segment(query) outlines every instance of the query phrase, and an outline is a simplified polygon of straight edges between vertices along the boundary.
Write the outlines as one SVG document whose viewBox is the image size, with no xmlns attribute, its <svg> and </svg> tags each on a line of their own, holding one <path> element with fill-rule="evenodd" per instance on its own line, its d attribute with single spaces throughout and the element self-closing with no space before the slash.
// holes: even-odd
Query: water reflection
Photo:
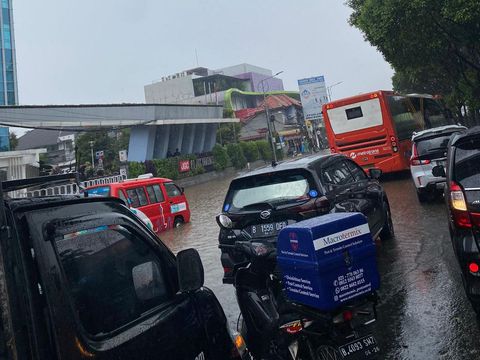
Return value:
<svg viewBox="0 0 480 360">
<path fill-rule="evenodd" d="M 382 359 L 462 359 L 480 357 L 480 333 L 476 325 L 474 314 L 464 294 L 457 265 L 450 242 L 445 207 L 442 199 L 422 205 L 418 202 L 409 174 L 397 174 L 382 182 L 389 196 L 396 233 L 396 239 L 378 243 L 378 261 L 382 279 L 380 294 L 379 315 L 375 332 L 383 351 Z M 221 284 L 222 274 L 218 244 L 218 228 L 214 218 L 220 211 L 231 177 L 185 189 L 192 210 L 192 222 L 181 228 L 163 233 L 161 238 L 175 253 L 182 249 L 193 247 L 199 251 L 205 268 L 206 285 L 215 292 L 225 310 L 231 326 L 235 326 L 239 311 L 236 304 L 233 286 Z"/>
</svg>

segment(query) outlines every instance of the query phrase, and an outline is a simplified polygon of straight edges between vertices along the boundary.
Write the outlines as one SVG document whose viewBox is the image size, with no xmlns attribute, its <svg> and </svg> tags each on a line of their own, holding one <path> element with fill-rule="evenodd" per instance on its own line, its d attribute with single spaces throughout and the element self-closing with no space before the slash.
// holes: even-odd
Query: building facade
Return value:
<svg viewBox="0 0 480 360">
<path fill-rule="evenodd" d="M 17 78 L 16 73 L 16 60 L 13 21 L 12 0 L 1 0 L 0 29 L 0 87 L 0 105 L 14 105 L 18 104 Z M 6 151 L 10 150 L 9 137 L 9 129 L 1 126 L 0 131 L 0 151 Z"/>
<path fill-rule="evenodd" d="M 283 81 L 278 78 L 272 77 L 272 71 L 268 69 L 249 64 L 240 64 L 232 66 L 213 70 L 203 67 L 199 67 L 181 72 L 170 76 L 163 77 L 160 81 L 144 86 L 146 103 L 153 103 L 164 104 L 168 103 L 185 104 L 209 104 L 224 105 L 228 93 L 232 88 L 250 94 L 255 94 L 263 92 L 283 91 Z"/>
</svg>

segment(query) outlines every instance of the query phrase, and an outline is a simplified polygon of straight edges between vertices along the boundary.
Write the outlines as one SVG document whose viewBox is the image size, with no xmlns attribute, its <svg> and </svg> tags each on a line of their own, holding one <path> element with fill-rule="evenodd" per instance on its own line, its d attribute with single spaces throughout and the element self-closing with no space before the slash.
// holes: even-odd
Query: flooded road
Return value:
<svg viewBox="0 0 480 360">
<path fill-rule="evenodd" d="M 474 313 L 465 296 L 461 281 L 458 265 L 454 257 L 450 241 L 445 207 L 442 199 L 422 205 L 417 200 L 414 187 L 407 173 L 382 182 L 389 196 L 396 233 L 396 238 L 378 244 L 378 261 L 382 280 L 375 333 L 382 349 L 381 359 L 465 359 L 480 358 L 480 333 Z M 231 326 L 235 327 L 239 311 L 236 304 L 233 285 L 222 285 L 222 271 L 217 236 L 219 231 L 214 217 L 220 210 L 231 178 L 226 178 L 186 189 L 192 212 L 192 222 L 179 229 L 162 234 L 162 240 L 175 252 L 192 246 L 199 251 L 204 265 L 206 285 L 214 291 L 225 310 Z"/>
</svg>

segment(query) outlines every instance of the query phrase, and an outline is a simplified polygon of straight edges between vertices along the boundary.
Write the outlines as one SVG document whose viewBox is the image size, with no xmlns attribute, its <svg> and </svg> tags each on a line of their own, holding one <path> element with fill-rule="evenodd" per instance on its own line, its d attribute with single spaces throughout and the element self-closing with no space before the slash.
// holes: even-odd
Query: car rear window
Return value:
<svg viewBox="0 0 480 360">
<path fill-rule="evenodd" d="M 478 188 L 480 183 L 480 138 L 478 139 L 472 139 L 457 145 L 455 153 L 455 163 L 453 175 L 455 180 L 461 184 L 465 188 Z"/>
<path fill-rule="evenodd" d="M 451 136 L 454 133 L 447 133 L 422 139 L 415 141 L 417 149 L 418 156 L 437 156 L 444 157 L 447 146 Z"/>
<path fill-rule="evenodd" d="M 305 172 L 298 172 L 281 171 L 270 173 L 234 180 L 230 187 L 227 195 L 225 204 L 230 210 L 263 207 L 265 204 L 275 206 L 293 201 L 304 200 L 308 199 L 308 194 L 311 187 L 309 174 Z"/>
<path fill-rule="evenodd" d="M 106 197 L 110 196 L 110 187 L 108 186 L 103 186 L 101 187 L 97 187 L 90 189 L 85 190 L 86 193 L 90 196 L 99 196 Z"/>
</svg>

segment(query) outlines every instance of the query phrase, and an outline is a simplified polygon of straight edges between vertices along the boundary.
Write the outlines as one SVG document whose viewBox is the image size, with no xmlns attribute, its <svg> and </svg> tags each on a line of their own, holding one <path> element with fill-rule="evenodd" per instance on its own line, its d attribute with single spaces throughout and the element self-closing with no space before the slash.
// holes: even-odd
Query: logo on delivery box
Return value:
<svg viewBox="0 0 480 360">
<path fill-rule="evenodd" d="M 294 232 L 289 232 L 289 236 L 290 242 L 291 247 L 294 252 L 297 252 L 298 250 L 299 245 L 298 238 L 297 234 Z"/>
</svg>

